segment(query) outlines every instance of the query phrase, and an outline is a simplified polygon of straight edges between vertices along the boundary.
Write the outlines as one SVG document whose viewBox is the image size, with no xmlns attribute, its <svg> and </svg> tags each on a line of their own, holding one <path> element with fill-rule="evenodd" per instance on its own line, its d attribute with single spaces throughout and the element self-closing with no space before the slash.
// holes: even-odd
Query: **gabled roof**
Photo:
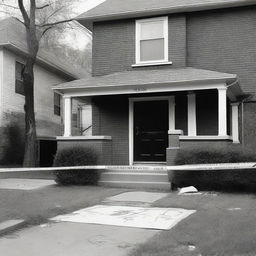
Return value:
<svg viewBox="0 0 256 256">
<path fill-rule="evenodd" d="M 26 55 L 28 53 L 26 41 L 26 35 L 24 26 L 19 22 L 13 18 L 8 18 L 0 21 L 0 47 L 4 47 L 14 52 L 16 52 L 22 55 Z M 50 69 L 71 79 L 78 79 L 86 77 L 89 74 L 85 70 L 81 69 L 73 69 L 71 63 L 66 63 L 62 62 L 52 55 L 45 51 L 40 50 L 37 57 L 37 62 L 42 65 Z"/>
<path fill-rule="evenodd" d="M 77 17 L 80 22 L 89 28 L 91 28 L 92 23 L 96 21 L 100 21 L 115 20 L 119 19 L 140 17 L 158 15 L 162 15 L 170 13 L 174 13 L 189 12 L 216 9 L 235 7 L 254 5 L 256 5 L 256 0 L 106 0 L 106 1 L 86 12 Z"/>
<path fill-rule="evenodd" d="M 79 91 L 80 95 L 88 96 L 99 95 L 145 93 L 166 91 L 177 91 L 198 89 L 207 89 L 207 85 L 211 85 L 211 88 L 216 88 L 216 85 L 228 86 L 232 84 L 232 86 L 235 90 L 234 94 L 238 95 L 243 93 L 237 83 L 237 76 L 233 74 L 224 73 L 187 67 L 189 68 L 181 68 L 150 70 L 128 71 L 113 73 L 108 75 L 91 77 L 84 79 L 76 80 L 68 83 L 64 83 L 53 87 L 54 90 L 58 90 L 62 93 L 71 93 L 75 94 Z"/>
</svg>

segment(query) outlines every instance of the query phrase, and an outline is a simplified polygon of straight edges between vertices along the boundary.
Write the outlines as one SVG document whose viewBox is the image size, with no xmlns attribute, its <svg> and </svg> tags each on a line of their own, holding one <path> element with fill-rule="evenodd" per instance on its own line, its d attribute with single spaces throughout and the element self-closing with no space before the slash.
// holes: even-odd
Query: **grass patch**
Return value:
<svg viewBox="0 0 256 256">
<path fill-rule="evenodd" d="M 175 193 L 171 193 L 168 197 L 158 201 L 153 205 L 157 207 L 174 207 L 198 210 L 193 214 L 168 231 L 162 231 L 147 242 L 139 246 L 129 256 L 172 256 L 211 255 L 225 256 L 242 255 L 255 255 L 256 248 L 256 244 L 253 237 L 256 237 L 256 233 L 255 212 L 256 208 L 255 201 L 255 195 L 251 194 L 233 194 L 223 193 L 203 195 L 185 196 L 179 196 Z M 194 251 L 189 250 L 190 245 L 196 246 Z M 241 208 L 241 210 L 231 211 L 230 208 Z"/>
<path fill-rule="evenodd" d="M 67 187 L 57 186 L 50 186 L 39 190 L 29 191 L 5 190 L 5 189 L 0 190 L 1 195 L 0 200 L 0 222 L 11 219 L 23 219 L 30 224 L 39 224 L 44 223 L 44 221 L 57 215 L 68 213 L 100 203 L 103 200 L 107 197 L 115 195 L 127 191 L 127 189 L 119 189 L 90 186 L 71 186 Z"/>
</svg>

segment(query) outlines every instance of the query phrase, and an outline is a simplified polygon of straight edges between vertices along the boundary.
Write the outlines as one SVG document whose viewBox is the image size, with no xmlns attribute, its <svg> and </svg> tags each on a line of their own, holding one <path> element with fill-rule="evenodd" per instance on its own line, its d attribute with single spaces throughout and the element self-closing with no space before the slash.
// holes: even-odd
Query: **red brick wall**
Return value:
<svg viewBox="0 0 256 256">
<path fill-rule="evenodd" d="M 255 152 L 256 146 L 256 103 L 254 102 L 243 103 L 243 116 L 241 117 L 243 124 L 243 130 L 241 130 L 241 136 L 244 142 L 245 147 L 251 149 Z"/>
<path fill-rule="evenodd" d="M 135 19 L 128 19 L 130 20 L 113 21 L 107 22 L 95 23 L 93 29 L 93 61 L 92 72 L 94 76 L 101 75 L 128 70 L 135 70 L 139 68 L 132 68 L 131 65 L 135 63 Z M 184 15 L 174 15 L 169 18 L 169 61 L 173 61 L 173 65 L 153 67 L 145 67 L 149 69 L 179 67 L 184 67 L 186 64 L 186 23 Z"/>
<path fill-rule="evenodd" d="M 187 62 L 188 66 L 237 74 L 241 85 L 245 92 L 256 92 L 256 87 L 255 83 L 256 79 L 256 67 L 255 63 L 256 57 L 256 49 L 255 45 L 256 39 L 256 7 L 252 6 L 249 8 L 243 8 L 229 9 L 214 11 L 194 13 L 187 15 Z"/>
<path fill-rule="evenodd" d="M 112 141 L 110 140 L 84 140 L 76 139 L 78 140 L 73 139 L 75 140 L 58 140 L 57 143 L 58 150 L 66 149 L 67 148 L 71 148 L 75 146 L 78 146 L 86 148 L 90 148 L 97 156 L 97 164 L 100 165 L 111 165 L 112 163 Z"/>
<path fill-rule="evenodd" d="M 107 96 L 105 97 L 97 97 L 92 100 L 93 104 L 93 113 L 97 114 L 93 118 L 93 135 L 99 135 L 112 136 L 112 150 L 113 154 L 112 159 L 113 159 L 112 163 L 115 165 L 129 165 L 129 133 L 128 128 L 129 124 L 128 113 L 128 96 Z"/>
</svg>

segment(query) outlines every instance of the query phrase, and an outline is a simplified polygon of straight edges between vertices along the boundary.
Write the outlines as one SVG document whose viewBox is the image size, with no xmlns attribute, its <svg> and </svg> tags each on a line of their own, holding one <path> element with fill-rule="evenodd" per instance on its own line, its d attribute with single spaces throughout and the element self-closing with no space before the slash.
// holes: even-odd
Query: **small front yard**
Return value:
<svg viewBox="0 0 256 256">
<path fill-rule="evenodd" d="M 0 189 L 0 222 L 12 219 L 24 219 L 30 224 L 36 224 L 44 222 L 46 219 L 57 215 L 66 213 L 97 204 L 106 198 L 106 197 L 118 194 L 128 190 L 122 189 L 107 188 L 92 186 L 60 186 L 54 185 L 39 189 L 27 191 L 21 190 Z"/>
<path fill-rule="evenodd" d="M 156 202 L 153 206 L 164 207 L 175 207 L 189 209 L 195 209 L 198 211 L 181 222 L 172 229 L 168 231 L 161 232 L 146 243 L 138 247 L 131 255 L 136 256 L 183 256 L 192 255 L 213 256 L 255 255 L 256 249 L 256 196 L 252 194 L 237 194 L 221 193 L 202 195 L 186 195 L 180 196 L 173 192 L 167 197 Z"/>
</svg>

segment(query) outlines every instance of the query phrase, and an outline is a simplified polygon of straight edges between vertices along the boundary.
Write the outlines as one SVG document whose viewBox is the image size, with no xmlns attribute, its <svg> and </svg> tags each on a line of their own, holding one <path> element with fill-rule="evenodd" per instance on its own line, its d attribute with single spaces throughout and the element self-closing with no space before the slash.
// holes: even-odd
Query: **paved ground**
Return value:
<svg viewBox="0 0 256 256">
<path fill-rule="evenodd" d="M 55 185 L 57 183 L 52 180 L 33 179 L 18 179 L 11 178 L 7 179 L 0 179 L 0 189 L 20 190 L 31 190 L 44 188 L 51 185 Z"/>
<path fill-rule="evenodd" d="M 6 237 L 0 239 L 0 245 L 1 255 L 8 256 L 55 256 L 101 256 L 105 255 L 114 256 L 121 256 L 126 255 L 137 245 L 145 242 L 159 231 L 153 230 L 148 230 L 129 228 L 109 226 L 72 223 L 63 222 L 44 227 L 37 226 L 30 228 Z"/>
<path fill-rule="evenodd" d="M 149 207 L 145 208 L 122 206 L 125 202 L 121 201 L 119 206 L 103 205 L 99 208 L 101 214 L 97 216 L 99 223 L 103 223 L 110 218 L 113 224 L 116 225 L 117 217 L 119 218 L 119 226 L 108 225 L 84 224 L 81 219 L 95 218 L 95 213 L 92 215 L 79 215 L 76 213 L 60 216 L 54 219 L 59 221 L 63 218 L 71 218 L 62 222 L 52 222 L 29 228 L 22 230 L 11 235 L 0 238 L 0 247 L 5 256 L 16 256 L 21 255 L 32 256 L 36 255 L 41 256 L 45 255 L 64 256 L 81 256 L 85 255 L 96 256 L 106 255 L 117 256 L 127 255 L 140 244 L 144 243 L 150 238 L 159 233 L 157 225 L 166 225 L 170 228 L 183 218 L 185 218 L 191 212 L 187 211 L 183 212 L 179 209 L 172 209 L 168 214 L 165 209 L 155 209 L 154 216 L 151 211 L 153 210 Z M 135 198 L 142 203 L 154 202 L 158 199 L 163 198 L 168 194 L 160 193 L 134 192 L 128 192 L 113 197 L 109 197 L 107 201 L 111 201 L 111 198 L 120 200 L 130 200 Z M 136 223 L 151 225 L 153 229 L 136 228 Z M 127 227 L 127 213 L 130 217 L 131 211 L 133 216 L 131 224 L 129 221 L 130 227 Z M 84 210 L 90 213 L 99 206 L 95 206 Z M 161 220 L 159 212 L 164 212 L 165 216 Z M 74 218 L 80 217 L 79 223 L 74 222 Z M 168 215 L 172 216 L 172 222 L 170 227 L 170 217 L 168 220 Z M 139 218 L 134 223 L 134 216 L 138 217 L 139 212 Z M 140 216 L 141 212 L 143 216 Z"/>
<path fill-rule="evenodd" d="M 6 221 L 12 219 L 23 219 L 33 224 L 40 223 L 48 218 L 50 218 L 60 214 L 64 214 L 100 203 L 103 200 L 107 197 L 119 194 L 128 190 L 124 189 L 107 188 L 92 186 L 65 186 L 49 185 L 51 186 L 46 186 L 39 189 L 30 190 L 8 189 L 0 189 L 0 222 Z M 19 180 L 22 184 L 22 179 Z"/>
<path fill-rule="evenodd" d="M 141 192 L 135 191 L 131 191 L 107 198 L 106 200 L 110 201 L 125 202 L 137 202 L 148 203 L 152 203 L 167 196 L 170 193 L 163 193 L 147 192 L 139 191 Z"/>
</svg>

